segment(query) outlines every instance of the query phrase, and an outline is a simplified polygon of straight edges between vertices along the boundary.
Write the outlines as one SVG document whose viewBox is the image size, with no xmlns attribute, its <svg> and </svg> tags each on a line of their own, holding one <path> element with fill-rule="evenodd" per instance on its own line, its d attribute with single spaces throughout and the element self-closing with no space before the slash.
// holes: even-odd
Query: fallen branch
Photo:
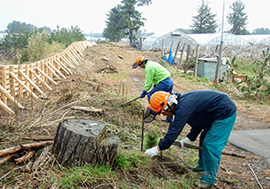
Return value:
<svg viewBox="0 0 270 189">
<path fill-rule="evenodd" d="M 29 173 L 32 173 L 32 167 L 34 162 L 33 161 L 29 161 L 27 165 L 25 166 L 24 170 Z"/>
<path fill-rule="evenodd" d="M 9 155 L 4 158 L 0 160 L 0 165 L 3 164 L 8 161 L 17 154 L 12 154 L 10 155 Z"/>
<path fill-rule="evenodd" d="M 50 138 L 44 137 L 45 138 L 40 137 L 42 138 L 28 137 L 24 137 L 21 139 L 25 140 L 29 140 L 38 141 L 43 141 L 54 140 L 54 138 Z"/>
<path fill-rule="evenodd" d="M 247 161 L 245 159 L 245 161 L 252 172 L 260 188 L 263 189 L 263 188 L 258 179 L 254 171 Z"/>
<path fill-rule="evenodd" d="M 17 163 L 15 164 L 21 164 L 21 163 L 29 161 L 34 155 L 35 152 L 33 151 L 29 151 L 31 152 L 28 152 L 23 156 L 19 158 L 13 160 Z"/>
<path fill-rule="evenodd" d="M 15 153 L 20 151 L 27 150 L 31 148 L 41 148 L 47 145 L 53 144 L 55 142 L 53 141 L 45 141 L 41 142 L 35 143 L 24 144 L 14 147 L 9 148 L 2 150 L 0 150 L 0 157 L 3 156 Z"/>
<path fill-rule="evenodd" d="M 96 113 L 100 113 L 100 114 L 104 111 L 101 109 L 94 108 L 92 107 L 78 106 L 72 106 L 71 109 L 75 110 L 79 110 L 87 112 Z"/>
</svg>

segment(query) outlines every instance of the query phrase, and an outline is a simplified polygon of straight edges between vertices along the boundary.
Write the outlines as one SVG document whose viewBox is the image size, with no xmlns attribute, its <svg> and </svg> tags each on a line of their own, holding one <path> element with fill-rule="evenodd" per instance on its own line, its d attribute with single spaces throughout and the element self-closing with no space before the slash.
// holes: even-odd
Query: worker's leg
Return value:
<svg viewBox="0 0 270 189">
<path fill-rule="evenodd" d="M 213 122 L 203 141 L 202 146 L 203 149 L 201 153 L 202 158 L 203 170 L 203 174 L 201 178 L 201 180 L 203 180 L 212 185 L 215 181 L 219 166 L 220 163 L 221 153 L 224 148 L 225 147 L 232 129 L 236 118 L 236 112 L 234 115 L 226 119 L 222 120 L 217 120 Z"/>
<path fill-rule="evenodd" d="M 198 169 L 202 169 L 203 172 L 203 162 L 202 158 L 203 160 L 202 154 L 202 150 L 199 150 L 199 156 L 198 165 L 195 167 Z M 203 141 L 208 131 L 209 130 L 205 130 L 201 132 L 199 143 L 199 146 L 202 147 Z"/>
<path fill-rule="evenodd" d="M 150 98 L 152 95 L 154 93 L 158 91 L 163 91 L 172 93 L 173 87 L 173 82 L 169 76 L 168 78 L 167 78 L 159 83 L 149 92 L 148 92 L 147 96 L 148 98 L 148 102 L 150 102 Z"/>
</svg>

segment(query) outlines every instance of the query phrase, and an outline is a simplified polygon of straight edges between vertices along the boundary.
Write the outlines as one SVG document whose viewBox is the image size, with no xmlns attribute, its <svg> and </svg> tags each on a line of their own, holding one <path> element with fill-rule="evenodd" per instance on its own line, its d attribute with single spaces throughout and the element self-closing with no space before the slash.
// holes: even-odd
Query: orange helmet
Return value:
<svg viewBox="0 0 270 189">
<path fill-rule="evenodd" d="M 146 58 L 142 56 L 138 56 L 140 57 L 137 57 L 136 62 L 139 66 L 145 59 Z"/>
<path fill-rule="evenodd" d="M 134 64 L 133 65 L 133 69 L 137 68 L 139 65 L 143 63 L 144 60 L 145 62 L 146 58 L 142 56 L 138 56 Z"/>
<path fill-rule="evenodd" d="M 162 112 L 162 111 L 166 106 L 170 98 L 170 94 L 171 93 L 162 91 L 158 91 L 156 92 L 152 95 L 150 99 L 150 103 L 149 108 L 155 112 L 159 114 Z"/>
</svg>

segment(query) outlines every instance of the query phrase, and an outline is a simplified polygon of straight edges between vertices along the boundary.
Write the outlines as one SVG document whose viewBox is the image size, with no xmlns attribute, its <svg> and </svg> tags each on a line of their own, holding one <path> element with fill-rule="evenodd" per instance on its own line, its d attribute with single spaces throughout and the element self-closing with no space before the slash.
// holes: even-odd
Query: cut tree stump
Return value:
<svg viewBox="0 0 270 189">
<path fill-rule="evenodd" d="M 117 151 L 119 138 L 116 136 L 110 136 L 106 131 L 106 124 L 96 121 L 88 119 L 71 119 L 62 121 L 58 126 L 57 132 L 54 140 L 54 144 L 52 149 L 52 153 L 57 155 L 57 159 L 60 164 L 67 167 L 75 164 L 78 165 L 82 165 L 86 163 L 103 165 L 111 166 L 112 168 L 116 168 Z"/>
</svg>

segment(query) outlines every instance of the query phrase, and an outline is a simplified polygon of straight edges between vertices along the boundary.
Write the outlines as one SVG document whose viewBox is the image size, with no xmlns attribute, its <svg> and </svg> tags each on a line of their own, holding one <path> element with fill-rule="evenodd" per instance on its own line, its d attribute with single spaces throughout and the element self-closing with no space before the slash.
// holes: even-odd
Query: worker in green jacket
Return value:
<svg viewBox="0 0 270 189">
<path fill-rule="evenodd" d="M 147 94 L 148 100 L 148 102 L 150 102 L 150 98 L 155 92 L 159 91 L 163 91 L 168 92 L 171 94 L 173 89 L 173 82 L 170 78 L 171 74 L 168 70 L 158 63 L 157 62 L 149 61 L 145 57 L 141 56 L 140 56 L 138 57 L 137 57 L 136 61 L 133 65 L 133 69 L 137 68 L 138 66 L 145 70 L 145 84 L 142 92 L 140 96 L 140 98 L 144 98 Z M 144 117 L 148 119 L 148 115 L 150 115 L 152 111 L 148 108 Z M 167 116 L 166 119 L 165 119 L 161 121 L 170 122 L 172 121 L 172 117 Z M 147 123 L 146 119 L 143 120 Z M 154 87 L 152 88 L 152 87 L 154 83 Z"/>
<path fill-rule="evenodd" d="M 145 84 L 142 92 L 140 96 L 140 98 L 144 98 L 147 94 L 148 100 L 148 102 L 150 102 L 150 98 L 154 92 L 158 91 L 162 91 L 169 92 L 171 95 L 173 88 L 173 82 L 170 78 L 171 74 L 168 70 L 158 63 L 157 62 L 149 61 L 145 57 L 141 56 L 140 56 L 138 57 L 137 57 L 136 61 L 133 65 L 133 69 L 137 68 L 138 66 L 144 69 L 145 69 Z M 154 84 L 153 90 L 149 91 L 151 88 L 153 84 Z"/>
</svg>

